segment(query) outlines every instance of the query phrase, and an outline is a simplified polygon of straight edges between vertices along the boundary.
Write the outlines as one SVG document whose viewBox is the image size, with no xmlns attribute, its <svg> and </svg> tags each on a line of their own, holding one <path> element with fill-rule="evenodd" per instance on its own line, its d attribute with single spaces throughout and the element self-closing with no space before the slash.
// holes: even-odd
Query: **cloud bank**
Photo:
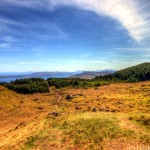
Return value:
<svg viewBox="0 0 150 150">
<path fill-rule="evenodd" d="M 83 10 L 91 11 L 99 15 L 102 15 L 110 17 L 114 19 L 120 23 L 128 32 L 129 36 L 133 39 L 138 42 L 142 42 L 150 37 L 150 12 L 148 11 L 148 7 L 150 7 L 150 5 L 148 5 L 149 2 L 145 0 L 141 1 L 137 0 L 37 0 L 6 0 L 2 0 L 0 4 L 8 4 L 20 6 L 33 8 L 36 9 L 41 9 L 45 8 L 50 10 L 63 6 L 69 6 L 76 7 Z"/>
<path fill-rule="evenodd" d="M 131 37 L 135 40 L 139 42 L 140 42 L 145 39 L 148 38 L 150 32 L 150 28 L 149 23 L 150 25 L 150 19 L 147 19 L 150 17 L 149 12 L 145 12 L 141 11 L 142 7 L 143 4 L 144 6 L 144 3 L 142 4 L 135 0 L 112 0 L 114 1 L 108 0 L 64 0 L 56 0 L 58 1 L 51 0 L 51 4 L 55 5 L 53 6 L 62 5 L 68 5 L 75 6 L 81 9 L 92 11 L 98 14 L 99 15 L 105 15 L 110 17 L 118 21 L 128 32 Z"/>
</svg>

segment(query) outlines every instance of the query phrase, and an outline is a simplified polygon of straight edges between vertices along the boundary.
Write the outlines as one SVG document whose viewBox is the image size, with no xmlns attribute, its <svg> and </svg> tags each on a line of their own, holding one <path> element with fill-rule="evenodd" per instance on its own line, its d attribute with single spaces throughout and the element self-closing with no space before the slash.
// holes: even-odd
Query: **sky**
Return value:
<svg viewBox="0 0 150 150">
<path fill-rule="evenodd" d="M 118 70 L 145 62 L 150 62 L 150 0 L 71 0 L 0 0 L 0 72 L 6 72 L 45 71 L 66 71 L 87 70 L 91 71 L 93 70 L 114 69 Z"/>
</svg>

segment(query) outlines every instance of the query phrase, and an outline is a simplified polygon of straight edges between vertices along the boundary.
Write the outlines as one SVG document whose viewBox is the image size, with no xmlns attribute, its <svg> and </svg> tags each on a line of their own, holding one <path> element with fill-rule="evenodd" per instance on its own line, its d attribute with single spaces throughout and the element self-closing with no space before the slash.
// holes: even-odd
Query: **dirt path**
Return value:
<svg viewBox="0 0 150 150">
<path fill-rule="evenodd" d="M 61 95 L 63 95 L 61 93 L 57 91 L 56 98 L 57 96 L 57 99 L 55 105 L 58 105 L 62 97 Z"/>
</svg>

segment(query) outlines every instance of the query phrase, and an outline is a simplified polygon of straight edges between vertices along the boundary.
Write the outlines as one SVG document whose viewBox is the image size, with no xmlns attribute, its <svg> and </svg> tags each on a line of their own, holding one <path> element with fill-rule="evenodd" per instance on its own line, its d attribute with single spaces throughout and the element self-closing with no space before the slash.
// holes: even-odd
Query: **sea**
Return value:
<svg viewBox="0 0 150 150">
<path fill-rule="evenodd" d="M 24 77 L 23 78 L 0 78 L 0 82 L 5 82 L 8 83 L 12 81 L 15 81 L 16 79 L 24 79 Z M 49 78 L 66 78 L 69 77 L 70 75 L 63 75 L 63 76 L 61 75 L 61 76 L 43 76 L 43 77 L 40 77 L 41 78 L 45 79 L 45 80 Z M 36 78 L 35 76 L 34 78 Z M 39 77 L 38 78 L 39 78 Z"/>
</svg>

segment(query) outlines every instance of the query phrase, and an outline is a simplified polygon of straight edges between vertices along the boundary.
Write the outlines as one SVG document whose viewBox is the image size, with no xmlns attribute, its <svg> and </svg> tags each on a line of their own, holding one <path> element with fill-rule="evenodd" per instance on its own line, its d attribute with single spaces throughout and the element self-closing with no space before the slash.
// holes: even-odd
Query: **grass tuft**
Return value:
<svg viewBox="0 0 150 150">
<path fill-rule="evenodd" d="M 25 146 L 29 148 L 34 146 L 34 144 L 38 139 L 38 137 L 36 136 L 30 136 L 27 140 L 25 144 Z"/>
</svg>

